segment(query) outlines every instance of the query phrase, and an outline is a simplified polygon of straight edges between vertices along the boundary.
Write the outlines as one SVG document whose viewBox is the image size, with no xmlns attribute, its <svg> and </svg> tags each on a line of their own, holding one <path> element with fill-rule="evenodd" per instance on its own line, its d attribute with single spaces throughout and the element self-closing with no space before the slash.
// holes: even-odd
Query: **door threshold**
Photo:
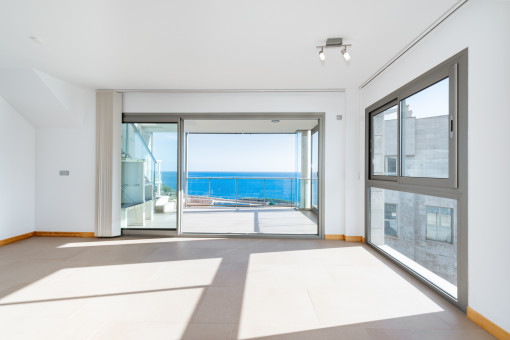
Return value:
<svg viewBox="0 0 510 340">
<path fill-rule="evenodd" d="M 170 237 L 174 237 L 178 235 L 177 230 L 159 229 L 145 229 L 139 228 L 141 229 L 122 229 L 122 236 L 153 236 Z"/>
</svg>

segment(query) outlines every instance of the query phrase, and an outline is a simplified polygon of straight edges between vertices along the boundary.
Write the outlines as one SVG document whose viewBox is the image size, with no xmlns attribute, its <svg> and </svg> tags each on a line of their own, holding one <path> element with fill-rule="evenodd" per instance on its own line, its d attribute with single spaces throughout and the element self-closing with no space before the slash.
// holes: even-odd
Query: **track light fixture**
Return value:
<svg viewBox="0 0 510 340">
<path fill-rule="evenodd" d="M 342 51 L 341 51 L 344 58 L 346 62 L 350 61 L 351 57 L 348 51 L 347 52 L 347 47 L 351 47 L 351 44 L 344 44 L 342 38 L 328 38 L 325 45 L 317 46 L 316 47 L 316 48 L 320 48 L 319 56 L 320 60 L 324 61 L 326 57 L 324 51 L 325 48 L 341 48 L 343 47 Z"/>
</svg>

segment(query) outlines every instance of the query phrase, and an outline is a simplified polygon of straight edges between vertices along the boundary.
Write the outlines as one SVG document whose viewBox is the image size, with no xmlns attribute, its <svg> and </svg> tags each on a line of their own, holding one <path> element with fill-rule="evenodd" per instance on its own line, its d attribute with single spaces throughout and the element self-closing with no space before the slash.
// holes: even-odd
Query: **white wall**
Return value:
<svg viewBox="0 0 510 340">
<path fill-rule="evenodd" d="M 49 128 L 41 127 L 37 129 L 36 136 L 37 145 L 36 204 L 35 225 L 37 231 L 90 232 L 94 232 L 95 219 L 95 108 L 94 91 L 90 91 L 90 99 L 86 106 L 88 114 L 84 115 L 82 124 L 78 127 Z M 59 170 L 70 170 L 70 176 L 59 176 Z"/>
<path fill-rule="evenodd" d="M 0 204 L 0 240 L 34 231 L 35 181 L 35 128 L 24 118 L 13 109 L 1 96 L 0 99 Z"/>
<path fill-rule="evenodd" d="M 326 112 L 325 129 L 326 143 L 325 147 L 325 234 L 345 234 L 346 230 L 345 225 L 345 138 L 346 134 L 345 115 L 345 94 L 341 92 L 262 92 L 240 93 L 145 93 L 129 92 L 124 94 L 124 112 L 137 112 L 204 113 L 227 113 L 234 112 L 238 113 L 291 112 Z M 336 120 L 336 115 L 344 115 L 344 120 Z M 354 117 L 358 111 L 353 111 Z"/>
<path fill-rule="evenodd" d="M 471 0 L 363 89 L 360 114 L 364 117 L 364 109 L 371 104 L 463 49 L 469 47 L 469 97 L 468 159 L 469 177 L 468 181 L 469 199 L 468 208 L 469 230 L 468 257 L 469 274 L 469 306 L 510 332 L 510 273 L 507 262 L 510 257 L 510 217 L 508 213 L 510 205 L 510 131 L 510 46 L 507 42 L 510 29 L 510 1 Z"/>
</svg>

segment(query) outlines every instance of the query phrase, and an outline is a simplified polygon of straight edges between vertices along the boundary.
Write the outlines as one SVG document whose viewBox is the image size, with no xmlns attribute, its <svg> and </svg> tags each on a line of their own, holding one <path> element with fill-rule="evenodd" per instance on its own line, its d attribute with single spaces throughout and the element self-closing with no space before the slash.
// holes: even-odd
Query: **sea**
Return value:
<svg viewBox="0 0 510 340">
<path fill-rule="evenodd" d="M 291 172 L 198 172 L 188 172 L 188 180 L 187 195 L 200 196 L 228 199 L 236 199 L 236 185 L 237 187 L 237 199 L 261 199 L 294 202 L 299 200 L 300 192 L 296 189 L 300 187 L 300 173 Z M 163 183 L 172 188 L 177 189 L 177 173 L 165 171 L 161 173 Z M 312 191 L 314 194 L 312 200 L 316 200 L 317 192 L 317 179 L 312 182 Z"/>
</svg>

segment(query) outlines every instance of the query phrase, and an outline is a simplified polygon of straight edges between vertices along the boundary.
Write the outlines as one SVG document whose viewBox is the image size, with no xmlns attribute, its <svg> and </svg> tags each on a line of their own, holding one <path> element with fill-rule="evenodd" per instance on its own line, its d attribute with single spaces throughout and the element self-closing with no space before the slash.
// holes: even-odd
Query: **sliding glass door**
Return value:
<svg viewBox="0 0 510 340">
<path fill-rule="evenodd" d="M 313 116 L 294 120 L 284 116 L 277 119 L 260 118 L 242 119 L 184 119 L 183 126 L 185 153 L 185 168 L 181 232 L 187 234 L 244 234 L 319 237 L 318 195 L 319 145 L 318 131 L 319 119 Z"/>
<path fill-rule="evenodd" d="M 177 173 L 178 167 L 178 123 L 122 123 L 122 132 L 121 177 L 121 229 L 177 229 L 178 183 Z"/>
</svg>

